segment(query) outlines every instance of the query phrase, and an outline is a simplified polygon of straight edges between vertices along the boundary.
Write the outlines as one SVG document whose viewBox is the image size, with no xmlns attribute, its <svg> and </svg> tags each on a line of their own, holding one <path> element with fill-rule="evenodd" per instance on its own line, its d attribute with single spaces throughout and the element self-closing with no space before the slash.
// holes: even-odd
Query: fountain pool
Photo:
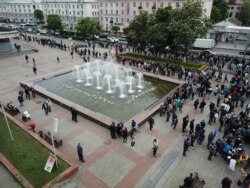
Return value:
<svg viewBox="0 0 250 188">
<path fill-rule="evenodd" d="M 131 69 L 125 69 L 120 65 L 103 62 L 94 63 L 90 64 L 78 65 L 74 67 L 73 71 L 64 74 L 56 75 L 54 77 L 36 82 L 36 84 L 45 89 L 68 100 L 80 105 L 94 112 L 98 112 L 117 121 L 126 122 L 155 103 L 163 97 L 170 91 L 177 86 L 177 84 L 149 77 L 143 76 L 143 74 L 139 72 L 133 73 Z M 104 67 L 102 63 L 107 63 Z"/>
</svg>

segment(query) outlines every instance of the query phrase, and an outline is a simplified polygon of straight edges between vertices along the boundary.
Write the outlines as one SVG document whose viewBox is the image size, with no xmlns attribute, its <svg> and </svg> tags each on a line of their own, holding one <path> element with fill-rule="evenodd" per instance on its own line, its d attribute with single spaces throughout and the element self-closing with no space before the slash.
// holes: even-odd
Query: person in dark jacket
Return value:
<svg viewBox="0 0 250 188">
<path fill-rule="evenodd" d="M 80 143 L 78 143 L 77 147 L 77 151 L 79 159 L 81 162 L 85 162 L 83 155 L 83 151 L 82 147 Z"/>
</svg>

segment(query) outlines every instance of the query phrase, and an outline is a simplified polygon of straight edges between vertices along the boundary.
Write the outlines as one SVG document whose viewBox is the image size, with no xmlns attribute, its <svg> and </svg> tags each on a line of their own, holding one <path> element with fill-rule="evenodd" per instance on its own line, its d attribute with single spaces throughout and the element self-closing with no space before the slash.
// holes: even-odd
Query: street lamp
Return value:
<svg viewBox="0 0 250 188">
<path fill-rule="evenodd" d="M 53 153 L 55 158 L 57 169 L 58 167 L 58 162 L 57 158 L 56 153 L 54 142 L 54 133 L 57 133 L 58 127 L 58 119 L 57 118 L 53 118 L 53 121 L 52 134 L 51 133 L 52 139 Z"/>
<path fill-rule="evenodd" d="M 12 142 L 14 142 L 14 139 L 10 128 L 8 120 L 6 116 L 4 106 L 1 105 L 1 103 L 0 103 L 0 107 L 3 111 L 3 113 L 5 118 L 6 124 L 8 128 L 8 129 Z"/>
</svg>

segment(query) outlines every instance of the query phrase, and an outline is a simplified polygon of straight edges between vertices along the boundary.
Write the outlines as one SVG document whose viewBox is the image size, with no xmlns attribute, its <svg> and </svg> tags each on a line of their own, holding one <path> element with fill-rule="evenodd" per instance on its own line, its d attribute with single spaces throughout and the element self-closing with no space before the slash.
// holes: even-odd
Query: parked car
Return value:
<svg viewBox="0 0 250 188">
<path fill-rule="evenodd" d="M 250 55 L 250 49 L 248 50 L 246 50 L 246 55 Z M 240 51 L 239 53 L 240 55 L 244 55 L 245 51 Z"/>
</svg>

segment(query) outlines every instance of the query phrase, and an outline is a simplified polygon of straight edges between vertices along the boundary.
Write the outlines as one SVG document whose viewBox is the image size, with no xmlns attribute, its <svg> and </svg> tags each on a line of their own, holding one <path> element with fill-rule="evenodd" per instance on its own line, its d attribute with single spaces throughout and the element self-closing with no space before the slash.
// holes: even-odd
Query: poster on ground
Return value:
<svg viewBox="0 0 250 188">
<path fill-rule="evenodd" d="M 56 160 L 56 157 L 52 154 L 50 154 L 47 160 L 44 170 L 50 173 L 51 173 L 52 170 Z"/>
</svg>

